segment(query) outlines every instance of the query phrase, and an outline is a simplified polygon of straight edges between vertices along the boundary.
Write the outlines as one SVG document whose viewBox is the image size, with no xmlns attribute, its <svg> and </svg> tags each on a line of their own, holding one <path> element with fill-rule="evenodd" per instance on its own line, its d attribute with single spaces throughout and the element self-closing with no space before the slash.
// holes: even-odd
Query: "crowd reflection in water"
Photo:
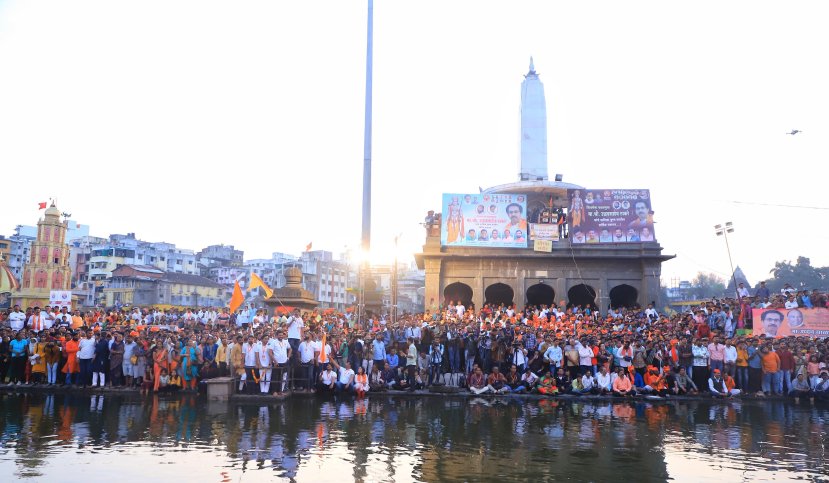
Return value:
<svg viewBox="0 0 829 483">
<path fill-rule="evenodd" d="M 522 462 L 522 477 L 531 478 L 555 472 L 558 477 L 608 479 L 626 470 L 646 479 L 665 479 L 669 476 L 664 457 L 666 452 L 721 452 L 724 460 L 736 450 L 753 462 L 747 471 L 769 467 L 820 472 L 825 468 L 823 432 L 829 412 L 822 408 L 803 408 L 775 401 L 714 403 L 703 401 L 675 401 L 666 403 L 541 400 L 532 402 L 504 399 L 423 399 L 383 398 L 318 401 L 298 399 L 270 405 L 209 405 L 194 395 L 178 398 L 152 397 L 145 401 L 114 396 L 92 396 L 22 394 L 0 397 L 0 468 L 16 463 L 18 471 L 37 469 L 58 453 L 147 441 L 157 448 L 207 446 L 226 454 L 229 467 L 246 471 L 271 470 L 280 477 L 297 477 L 307 470 L 303 462 L 328 457 L 348 460 L 355 479 L 366 479 L 381 461 L 385 477 L 393 477 L 395 471 L 405 471 L 408 477 L 430 481 L 515 473 L 515 462 Z"/>
</svg>

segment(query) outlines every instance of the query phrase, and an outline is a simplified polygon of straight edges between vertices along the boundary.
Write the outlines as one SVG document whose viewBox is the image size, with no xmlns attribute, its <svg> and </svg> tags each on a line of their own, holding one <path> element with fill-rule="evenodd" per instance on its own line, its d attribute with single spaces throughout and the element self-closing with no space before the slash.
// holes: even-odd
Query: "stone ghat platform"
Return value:
<svg viewBox="0 0 829 483">
<path fill-rule="evenodd" d="M 745 395 L 729 398 L 720 398 L 705 394 L 663 397 L 646 395 L 626 397 L 563 394 L 552 396 L 536 394 L 488 394 L 476 395 L 466 390 L 452 386 L 437 386 L 426 390 L 406 391 L 390 390 L 366 393 L 366 399 L 387 397 L 404 398 L 423 398 L 501 401 L 505 403 L 516 401 L 605 402 L 643 402 L 658 403 L 681 402 L 751 402 L 755 403 L 772 402 L 796 404 L 793 398 L 782 396 L 767 396 Z M 133 400 L 142 400 L 153 394 L 144 395 L 138 388 L 100 388 L 54 385 L 19 385 L 8 384 L 0 386 L 0 394 L 55 394 L 85 396 L 104 395 L 117 396 Z M 318 395 L 313 392 L 296 390 L 277 395 L 254 395 L 233 393 L 227 398 L 206 398 L 210 400 L 227 401 L 235 403 L 276 404 L 291 398 L 317 399 L 356 399 L 353 393 L 337 395 Z M 205 397 L 204 391 L 183 390 L 173 393 L 159 393 L 162 398 L 196 397 Z M 813 404 L 820 407 L 829 407 L 829 402 L 816 400 Z M 800 398 L 800 405 L 810 405 L 809 398 Z"/>
</svg>

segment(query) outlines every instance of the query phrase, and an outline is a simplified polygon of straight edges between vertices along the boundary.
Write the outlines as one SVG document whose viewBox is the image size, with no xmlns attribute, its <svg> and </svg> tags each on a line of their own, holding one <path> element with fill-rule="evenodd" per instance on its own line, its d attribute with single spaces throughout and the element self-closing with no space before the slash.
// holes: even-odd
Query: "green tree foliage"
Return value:
<svg viewBox="0 0 829 483">
<path fill-rule="evenodd" d="M 721 278 L 714 274 L 699 272 L 691 282 L 691 288 L 690 290 L 693 298 L 698 299 L 705 299 L 715 297 L 722 297 L 726 287 L 725 281 Z"/>
<path fill-rule="evenodd" d="M 812 267 L 809 259 L 800 255 L 795 263 L 788 261 L 780 261 L 776 262 L 773 269 L 769 273 L 773 277 L 765 281 L 768 288 L 772 293 L 780 291 L 786 283 L 798 290 L 809 289 L 811 290 L 816 289 L 826 290 L 829 286 L 829 267 Z"/>
</svg>

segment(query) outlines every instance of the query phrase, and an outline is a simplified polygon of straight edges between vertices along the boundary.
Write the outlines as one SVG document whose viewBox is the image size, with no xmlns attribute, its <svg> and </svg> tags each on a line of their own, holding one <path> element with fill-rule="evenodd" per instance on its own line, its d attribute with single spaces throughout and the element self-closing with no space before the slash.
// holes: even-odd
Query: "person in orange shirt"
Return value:
<svg viewBox="0 0 829 483">
<path fill-rule="evenodd" d="M 630 397 L 633 393 L 633 387 L 632 383 L 625 372 L 624 368 L 619 368 L 617 377 L 614 381 L 612 385 L 613 393 L 615 396 Z"/>
<path fill-rule="evenodd" d="M 64 351 L 66 354 L 67 359 L 63 367 L 62 371 L 65 375 L 65 385 L 71 385 L 73 382 L 73 374 L 77 374 L 80 372 L 80 368 L 77 356 L 79 349 L 79 337 L 77 333 L 75 333 L 70 340 L 67 340 L 64 345 Z"/>
<path fill-rule="evenodd" d="M 776 352 L 772 351 L 767 347 L 763 347 L 760 351 L 761 356 L 762 378 L 762 390 L 764 394 L 768 396 L 773 392 L 776 395 L 782 395 L 777 391 L 778 387 L 782 387 L 779 383 L 779 378 L 783 376 L 780 370 L 781 364 L 780 358 Z"/>
<path fill-rule="evenodd" d="M 667 395 L 667 386 L 664 374 L 660 375 L 657 367 L 650 366 L 644 378 L 646 386 L 650 387 L 653 394 L 663 396 Z"/>
</svg>

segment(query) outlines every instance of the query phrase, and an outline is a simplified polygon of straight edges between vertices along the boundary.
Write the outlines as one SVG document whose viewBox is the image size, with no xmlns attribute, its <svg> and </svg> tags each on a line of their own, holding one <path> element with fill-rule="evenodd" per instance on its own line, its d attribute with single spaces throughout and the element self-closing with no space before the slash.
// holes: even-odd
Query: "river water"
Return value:
<svg viewBox="0 0 829 483">
<path fill-rule="evenodd" d="M 10 475 L 16 480 L 66 482 L 241 482 L 289 480 L 304 481 L 633 481 L 829 481 L 827 426 L 829 408 L 768 401 L 713 403 L 705 401 L 653 403 L 495 399 L 465 399 L 374 396 L 367 400 L 326 400 L 299 397 L 271 405 L 213 403 L 188 394 L 179 398 L 21 394 L 0 395 L 0 475 Z"/>
</svg>

